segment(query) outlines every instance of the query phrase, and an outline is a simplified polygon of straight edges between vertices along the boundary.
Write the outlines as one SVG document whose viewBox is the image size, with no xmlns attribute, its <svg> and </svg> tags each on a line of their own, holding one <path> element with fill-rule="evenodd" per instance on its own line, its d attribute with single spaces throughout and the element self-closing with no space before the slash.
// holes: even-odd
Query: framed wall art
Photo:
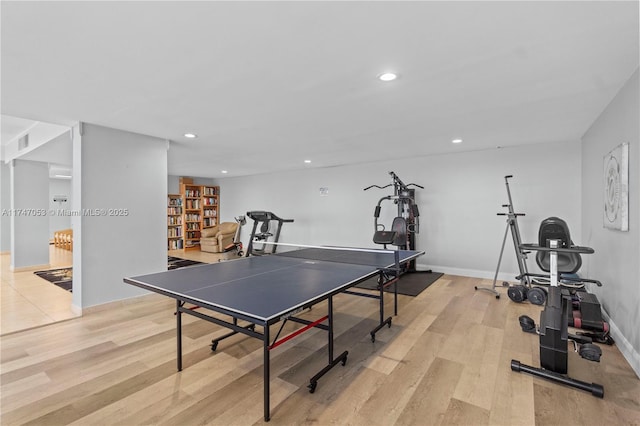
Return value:
<svg viewBox="0 0 640 426">
<path fill-rule="evenodd" d="M 628 231 L 628 183 L 629 143 L 622 143 L 604 156 L 604 210 L 603 219 L 605 228 L 613 229 L 623 231 Z"/>
</svg>

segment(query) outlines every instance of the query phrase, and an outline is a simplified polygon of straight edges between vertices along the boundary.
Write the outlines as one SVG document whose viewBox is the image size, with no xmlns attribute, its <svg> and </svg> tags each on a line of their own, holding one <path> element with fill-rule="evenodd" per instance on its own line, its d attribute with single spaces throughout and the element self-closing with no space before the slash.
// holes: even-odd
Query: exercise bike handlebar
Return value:
<svg viewBox="0 0 640 426">
<path fill-rule="evenodd" d="M 598 280 L 579 277 L 574 278 L 563 273 L 559 273 L 559 279 L 563 281 L 566 284 L 577 283 L 590 283 L 595 284 L 599 287 L 602 287 L 602 283 Z M 520 280 L 525 277 L 534 278 L 540 278 L 549 279 L 549 274 L 533 273 L 527 273 L 525 274 L 521 274 L 515 277 L 516 280 Z M 536 285 L 548 285 L 546 284 L 536 283 Z"/>
<path fill-rule="evenodd" d="M 532 244 L 526 243 L 528 244 L 520 244 L 521 248 L 530 250 L 539 251 L 551 252 L 566 253 L 591 254 L 595 253 L 594 249 L 590 247 L 578 246 L 572 246 L 568 248 L 564 248 L 558 247 L 554 248 Z"/>
<path fill-rule="evenodd" d="M 497 213 L 498 216 L 524 216 L 527 214 L 521 213 Z"/>
</svg>

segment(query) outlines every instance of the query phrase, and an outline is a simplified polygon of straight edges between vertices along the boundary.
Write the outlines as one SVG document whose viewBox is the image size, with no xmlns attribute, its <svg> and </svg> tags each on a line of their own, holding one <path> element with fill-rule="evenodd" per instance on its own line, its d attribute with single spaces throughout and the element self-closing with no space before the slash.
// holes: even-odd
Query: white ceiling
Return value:
<svg viewBox="0 0 640 426">
<path fill-rule="evenodd" d="M 18 2 L 1 1 L 2 114 L 61 124 L 83 121 L 172 140 L 168 172 L 177 175 L 219 177 L 224 168 L 233 176 L 312 167 L 319 167 L 523 144 L 578 140 L 638 67 L 639 36 L 638 1 L 612 2 L 555 1 L 469 2 Z M 401 78 L 388 84 L 378 81 L 375 76 L 389 69 L 398 72 Z M 183 138 L 185 131 L 200 135 L 195 141 Z M 449 141 L 458 137 L 465 141 L 455 146 Z"/>
</svg>

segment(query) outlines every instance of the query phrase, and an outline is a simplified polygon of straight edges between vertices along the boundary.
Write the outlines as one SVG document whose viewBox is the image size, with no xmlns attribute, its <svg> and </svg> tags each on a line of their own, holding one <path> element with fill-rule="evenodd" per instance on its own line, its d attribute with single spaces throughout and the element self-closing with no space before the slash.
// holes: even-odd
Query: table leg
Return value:
<svg viewBox="0 0 640 426">
<path fill-rule="evenodd" d="M 264 385 L 264 420 L 269 422 L 270 418 L 270 352 L 269 346 L 270 342 L 269 329 L 269 325 L 265 324 L 263 334 L 263 355 L 264 353 L 263 365 L 264 379 L 263 377 Z"/>
<path fill-rule="evenodd" d="M 317 386 L 317 381 L 325 374 L 329 371 L 336 365 L 341 362 L 344 367 L 347 361 L 348 351 L 345 351 L 336 358 L 333 357 L 334 349 L 334 345 L 333 338 L 334 340 L 333 325 L 333 301 L 331 295 L 328 299 L 328 364 L 319 372 L 310 379 L 310 383 L 308 386 L 310 393 L 314 393 Z"/>
<path fill-rule="evenodd" d="M 177 367 L 178 371 L 182 371 L 182 338 L 181 327 L 182 323 L 181 318 L 182 313 L 181 310 L 183 303 L 176 299 L 176 313 L 177 331 L 176 329 L 177 335 Z"/>
<path fill-rule="evenodd" d="M 393 318 L 389 317 L 385 319 L 384 308 L 384 277 L 381 272 L 379 283 L 380 281 L 379 290 L 379 323 L 370 333 L 372 343 L 375 342 L 375 337 L 376 333 L 386 325 L 391 328 L 392 319 Z"/>
</svg>

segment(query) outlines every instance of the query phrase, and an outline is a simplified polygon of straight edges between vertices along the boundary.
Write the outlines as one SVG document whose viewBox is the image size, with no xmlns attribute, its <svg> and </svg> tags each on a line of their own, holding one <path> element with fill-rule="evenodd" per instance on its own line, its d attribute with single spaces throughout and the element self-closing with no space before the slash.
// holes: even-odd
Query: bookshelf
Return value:
<svg viewBox="0 0 640 426">
<path fill-rule="evenodd" d="M 183 211 L 182 206 L 182 194 L 168 194 L 167 209 L 167 231 L 168 249 L 171 250 L 182 249 L 183 245 L 182 220 Z"/>
<path fill-rule="evenodd" d="M 168 246 L 170 250 L 181 249 L 186 251 L 191 250 L 199 250 L 201 233 L 203 229 L 218 225 L 219 211 L 219 186 L 193 184 L 192 180 L 188 178 L 182 178 L 180 186 L 180 194 L 169 194 L 169 212 L 175 212 L 175 215 L 168 215 Z"/>
<path fill-rule="evenodd" d="M 202 228 L 209 228 L 218 225 L 219 201 L 219 187 L 215 186 L 203 186 L 202 205 Z"/>
<path fill-rule="evenodd" d="M 183 229 L 184 233 L 183 242 L 183 250 L 190 250 L 199 249 L 200 234 L 202 227 L 202 185 L 184 184 L 180 186 L 183 199 Z"/>
</svg>

